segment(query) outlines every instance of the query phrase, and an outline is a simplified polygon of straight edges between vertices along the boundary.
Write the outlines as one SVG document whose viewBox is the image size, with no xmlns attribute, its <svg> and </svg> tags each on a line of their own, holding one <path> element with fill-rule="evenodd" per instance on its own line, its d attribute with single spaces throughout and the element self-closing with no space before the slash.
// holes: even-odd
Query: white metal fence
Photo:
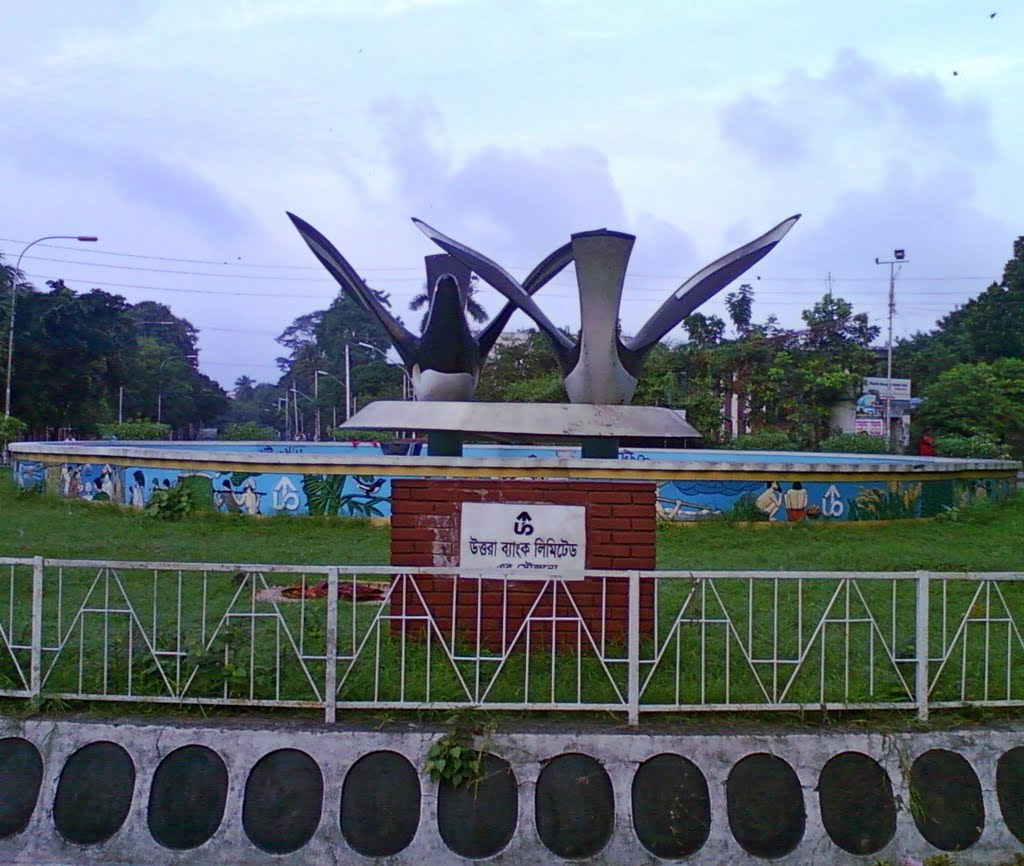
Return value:
<svg viewBox="0 0 1024 866">
<path fill-rule="evenodd" d="M 0 696 L 13 698 L 321 708 L 330 722 L 338 709 L 443 709 L 469 707 L 515 711 L 599 711 L 623 713 L 635 724 L 643 712 L 912 709 L 923 719 L 932 708 L 1024 705 L 1024 573 L 836 572 L 593 572 L 586 581 L 537 580 L 516 582 L 437 569 L 36 559 L 0 558 Z"/>
</svg>

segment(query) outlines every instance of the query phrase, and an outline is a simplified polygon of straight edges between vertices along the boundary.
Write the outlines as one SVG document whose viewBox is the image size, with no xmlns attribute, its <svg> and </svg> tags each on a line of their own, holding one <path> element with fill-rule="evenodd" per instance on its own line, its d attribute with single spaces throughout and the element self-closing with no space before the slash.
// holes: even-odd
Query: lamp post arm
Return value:
<svg viewBox="0 0 1024 866">
<path fill-rule="evenodd" d="M 13 362 L 13 349 L 17 284 L 18 286 L 17 275 L 20 271 L 21 262 L 24 256 L 33 246 L 44 241 L 54 239 L 62 239 L 83 241 L 96 241 L 97 237 L 89 236 L 44 236 L 32 241 L 22 249 L 11 274 L 11 298 L 8 333 L 5 397 L 5 416 L 10 417 L 11 397 L 11 386 Z"/>
</svg>

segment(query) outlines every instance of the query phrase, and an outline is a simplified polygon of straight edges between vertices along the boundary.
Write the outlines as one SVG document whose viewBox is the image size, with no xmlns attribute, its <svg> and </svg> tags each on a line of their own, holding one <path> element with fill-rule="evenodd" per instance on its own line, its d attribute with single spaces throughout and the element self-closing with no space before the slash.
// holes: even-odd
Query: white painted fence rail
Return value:
<svg viewBox="0 0 1024 866">
<path fill-rule="evenodd" d="M 863 709 L 913 710 L 923 719 L 935 708 L 1024 706 L 1024 573 L 671 571 L 587 572 L 599 600 L 598 617 L 582 608 L 578 582 L 542 579 L 516 584 L 461 569 L 80 560 L 0 557 L 0 697 L 11 698 L 322 709 L 329 723 L 340 709 L 364 710 L 480 708 L 498 711 L 594 711 L 624 713 L 634 725 L 642 714 L 708 711 L 832 711 Z M 509 625 L 504 614 L 526 591 L 527 613 Z M 502 599 L 497 611 L 482 602 L 484 584 Z M 626 617 L 612 609 L 625 581 Z M 439 577 L 451 591 L 445 602 L 435 600 Z"/>
</svg>

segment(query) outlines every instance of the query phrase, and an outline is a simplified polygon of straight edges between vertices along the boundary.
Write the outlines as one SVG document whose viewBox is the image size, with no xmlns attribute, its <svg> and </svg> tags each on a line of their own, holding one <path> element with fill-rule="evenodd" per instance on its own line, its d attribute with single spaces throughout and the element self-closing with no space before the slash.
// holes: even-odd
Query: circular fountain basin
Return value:
<svg viewBox="0 0 1024 866">
<path fill-rule="evenodd" d="M 618 459 L 582 459 L 578 447 L 466 445 L 463 457 L 424 457 L 418 443 L 142 442 L 14 443 L 9 447 L 19 487 L 41 487 L 57 495 L 143 507 L 155 490 L 189 485 L 205 508 L 251 515 L 314 514 L 389 518 L 392 478 L 543 478 L 656 482 L 658 517 L 683 522 L 729 516 L 741 520 L 778 522 L 887 520 L 930 517 L 979 499 L 1003 499 L 1013 491 L 1021 464 L 1011 461 L 798 452 L 758 452 L 691 449 L 620 449 Z"/>
</svg>

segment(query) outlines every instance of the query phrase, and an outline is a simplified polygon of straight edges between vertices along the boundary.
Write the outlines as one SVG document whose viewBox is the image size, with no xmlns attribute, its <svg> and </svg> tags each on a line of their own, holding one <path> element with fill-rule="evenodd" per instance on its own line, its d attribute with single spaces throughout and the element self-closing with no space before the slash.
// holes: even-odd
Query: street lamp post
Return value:
<svg viewBox="0 0 1024 866">
<path fill-rule="evenodd" d="M 99 239 L 94 236 L 80 236 L 47 236 L 41 237 L 31 242 L 22 249 L 13 270 L 10 274 L 11 282 L 11 299 L 9 323 L 6 372 L 5 411 L 6 416 L 10 417 L 12 372 L 13 366 L 13 349 L 17 284 L 17 274 L 20 270 L 21 261 L 27 251 L 34 245 L 43 241 L 57 239 L 74 240 L 80 242 L 95 242 Z"/>
<path fill-rule="evenodd" d="M 314 395 L 318 400 L 318 380 L 320 376 L 326 376 L 333 379 L 340 384 L 344 386 L 344 382 L 336 376 L 326 371 L 320 370 L 315 370 L 315 384 Z M 337 415 L 336 406 L 332 406 L 332 426 L 337 427 Z M 319 437 L 319 407 L 318 409 L 318 439 Z M 346 400 L 348 395 L 346 391 Z"/>
<path fill-rule="evenodd" d="M 124 386 L 119 386 L 118 405 L 118 424 L 123 424 L 123 408 Z M 159 321 L 141 321 L 135 322 L 135 326 L 148 325 L 172 325 L 177 323 L 175 321 L 167 320 Z"/>
<path fill-rule="evenodd" d="M 162 417 L 162 383 L 163 385 L 162 375 L 164 366 L 171 361 L 183 359 L 194 359 L 198 358 L 198 354 L 188 354 L 186 355 L 173 356 L 163 360 L 158 367 L 158 402 L 157 423 L 161 423 Z"/>
<path fill-rule="evenodd" d="M 875 259 L 876 265 L 889 264 L 890 270 L 888 305 L 887 367 L 887 392 L 884 416 L 885 422 L 885 437 L 887 442 L 891 444 L 892 439 L 891 430 L 892 376 L 892 367 L 893 361 L 892 348 L 893 318 L 895 307 L 894 289 L 897 264 L 901 266 L 905 261 L 905 251 L 901 249 L 895 249 L 892 260 L 885 260 Z"/>
<path fill-rule="evenodd" d="M 408 372 L 405 367 L 390 360 L 385 352 L 372 344 L 361 342 L 357 345 L 368 349 L 382 356 L 386 364 L 397 367 L 403 373 L 403 399 L 406 399 L 406 393 L 412 396 L 412 383 Z"/>
</svg>

